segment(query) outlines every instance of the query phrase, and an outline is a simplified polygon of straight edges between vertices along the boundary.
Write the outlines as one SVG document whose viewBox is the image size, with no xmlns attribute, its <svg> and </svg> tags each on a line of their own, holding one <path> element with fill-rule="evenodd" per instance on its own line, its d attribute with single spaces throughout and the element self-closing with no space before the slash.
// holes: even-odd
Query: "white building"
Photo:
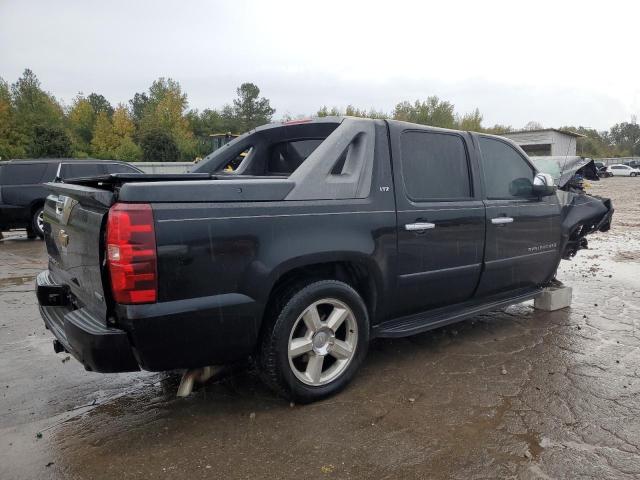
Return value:
<svg viewBox="0 0 640 480">
<path fill-rule="evenodd" d="M 579 137 L 585 136 L 574 132 L 552 129 L 541 129 L 506 133 L 501 135 L 512 140 L 516 143 L 530 156 L 576 156 L 576 142 Z"/>
</svg>

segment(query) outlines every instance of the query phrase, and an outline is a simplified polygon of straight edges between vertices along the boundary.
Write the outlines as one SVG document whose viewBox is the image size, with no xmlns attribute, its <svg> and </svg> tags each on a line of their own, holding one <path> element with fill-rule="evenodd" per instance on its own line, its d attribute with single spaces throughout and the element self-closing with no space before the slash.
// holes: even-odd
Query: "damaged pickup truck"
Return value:
<svg viewBox="0 0 640 480">
<path fill-rule="evenodd" d="M 396 121 L 330 117 L 322 119 L 267 125 L 246 133 L 207 157 L 190 175 L 119 174 L 48 184 L 53 193 L 47 200 L 44 213 L 49 267 L 37 277 L 37 294 L 43 320 L 55 337 L 54 348 L 69 352 L 89 370 L 101 372 L 189 369 L 253 358 L 267 384 L 283 395 L 301 403 L 332 395 L 346 385 L 363 361 L 371 338 L 408 336 L 532 298 L 554 278 L 559 262 L 586 246 L 585 234 L 609 229 L 613 209 L 609 201 L 592 197 L 573 187 L 558 191 L 550 174 L 539 173 L 524 152 L 508 139 L 489 135 L 440 129 Z"/>
</svg>

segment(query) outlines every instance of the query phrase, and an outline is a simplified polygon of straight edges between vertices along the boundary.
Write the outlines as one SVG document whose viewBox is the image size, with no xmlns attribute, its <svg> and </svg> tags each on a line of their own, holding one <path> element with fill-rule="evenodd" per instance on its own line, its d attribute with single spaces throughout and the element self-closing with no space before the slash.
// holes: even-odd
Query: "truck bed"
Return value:
<svg viewBox="0 0 640 480">
<path fill-rule="evenodd" d="M 233 202 L 256 201 L 282 201 L 295 185 L 294 181 L 289 181 L 286 176 L 218 175 L 203 173 L 187 174 L 115 174 L 93 177 L 71 179 L 61 183 L 54 182 L 46 184 L 55 194 L 92 196 L 105 206 L 109 206 L 116 201 L 165 203 L 163 202 Z"/>
</svg>

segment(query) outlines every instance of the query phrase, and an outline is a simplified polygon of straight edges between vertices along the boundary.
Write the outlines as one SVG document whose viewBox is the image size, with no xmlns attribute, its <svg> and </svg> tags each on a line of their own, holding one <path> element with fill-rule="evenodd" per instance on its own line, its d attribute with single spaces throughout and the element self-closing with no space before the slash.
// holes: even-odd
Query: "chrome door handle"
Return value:
<svg viewBox="0 0 640 480">
<path fill-rule="evenodd" d="M 491 219 L 491 223 L 494 224 L 501 225 L 499 224 L 504 224 L 513 223 L 514 219 L 510 217 L 497 217 Z"/>
<path fill-rule="evenodd" d="M 435 228 L 435 224 L 431 223 L 421 222 L 415 222 L 417 223 L 406 224 L 405 226 L 405 230 L 410 231 L 421 231 Z"/>
</svg>

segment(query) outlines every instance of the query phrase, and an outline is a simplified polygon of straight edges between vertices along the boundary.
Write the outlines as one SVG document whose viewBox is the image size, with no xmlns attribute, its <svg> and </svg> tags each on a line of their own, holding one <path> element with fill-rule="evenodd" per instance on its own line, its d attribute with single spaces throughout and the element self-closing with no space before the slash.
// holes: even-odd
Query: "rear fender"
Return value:
<svg viewBox="0 0 640 480">
<path fill-rule="evenodd" d="M 249 291 L 255 291 L 261 304 L 265 305 L 267 304 L 277 282 L 293 271 L 300 269 L 319 267 L 323 265 L 340 263 L 358 265 L 365 269 L 368 275 L 374 283 L 376 293 L 379 292 L 389 291 L 390 285 L 384 285 L 384 277 L 378 264 L 373 260 L 371 256 L 363 254 L 359 252 L 341 252 L 327 252 L 289 259 L 283 262 L 274 269 L 273 269 L 264 282 L 260 285 L 247 285 Z M 375 311 L 379 310 L 379 305 L 380 297 L 375 298 L 375 305 L 370 305 L 370 310 Z"/>
</svg>

